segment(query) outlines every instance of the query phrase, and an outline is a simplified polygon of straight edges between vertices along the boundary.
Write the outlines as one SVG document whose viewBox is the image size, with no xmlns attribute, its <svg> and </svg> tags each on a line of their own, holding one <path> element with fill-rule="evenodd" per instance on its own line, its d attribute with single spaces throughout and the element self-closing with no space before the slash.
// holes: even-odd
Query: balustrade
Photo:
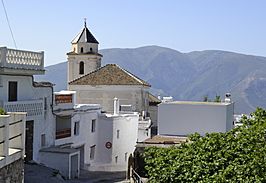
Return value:
<svg viewBox="0 0 266 183">
<path fill-rule="evenodd" d="M 8 102 L 4 103 L 4 107 L 5 111 L 10 112 L 27 112 L 27 117 L 36 116 L 42 116 L 44 111 L 43 100 L 33 100 L 31 101 L 26 101 Z"/>
<path fill-rule="evenodd" d="M 13 49 L 9 49 L 5 47 L 1 47 L 0 50 L 0 67 L 12 68 L 17 69 L 23 69 L 40 70 L 44 70 L 44 52 L 36 52 L 20 50 Z"/>
</svg>

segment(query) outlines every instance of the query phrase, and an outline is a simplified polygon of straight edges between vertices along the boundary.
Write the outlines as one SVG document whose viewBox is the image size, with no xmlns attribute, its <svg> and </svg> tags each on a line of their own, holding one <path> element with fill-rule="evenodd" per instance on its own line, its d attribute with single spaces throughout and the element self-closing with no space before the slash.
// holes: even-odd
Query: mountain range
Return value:
<svg viewBox="0 0 266 183">
<path fill-rule="evenodd" d="M 235 103 L 235 113 L 249 113 L 255 110 L 257 106 L 266 108 L 266 57 L 248 55 L 237 53 L 217 50 L 195 51 L 187 53 L 182 53 L 178 51 L 168 48 L 156 46 L 146 46 L 137 48 L 124 49 L 116 48 L 99 50 L 103 56 L 102 65 L 109 63 L 114 63 L 119 65 L 152 85 L 151 91 L 154 95 L 169 96 L 173 96 L 175 100 L 193 100 L 202 101 L 204 97 L 208 97 L 209 100 L 213 100 L 217 96 L 224 98 L 225 93 L 230 92 Z M 36 81 L 49 81 L 55 84 L 55 92 L 67 88 L 67 62 L 63 62 L 58 64 L 46 67 L 46 74 L 42 76 L 35 76 Z"/>
</svg>

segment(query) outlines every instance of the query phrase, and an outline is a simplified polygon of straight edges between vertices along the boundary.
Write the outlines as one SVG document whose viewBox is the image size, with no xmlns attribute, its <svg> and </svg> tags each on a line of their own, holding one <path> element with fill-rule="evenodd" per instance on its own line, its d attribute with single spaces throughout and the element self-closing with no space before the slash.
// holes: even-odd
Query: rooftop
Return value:
<svg viewBox="0 0 266 183">
<path fill-rule="evenodd" d="M 163 104 L 183 104 L 198 105 L 214 105 L 218 106 L 229 105 L 232 103 L 218 102 L 208 102 L 192 101 L 172 101 L 174 102 L 170 102 L 160 103 Z"/>
<path fill-rule="evenodd" d="M 80 33 L 73 39 L 72 44 L 79 43 L 79 42 L 94 43 L 99 44 L 99 43 L 89 30 L 86 25 L 86 23 L 85 21 L 84 27 Z"/>
<path fill-rule="evenodd" d="M 141 85 L 150 87 L 151 85 L 145 81 L 139 78 L 133 74 L 115 64 L 108 64 L 100 68 L 70 82 L 68 83 L 71 85 Z"/>
</svg>

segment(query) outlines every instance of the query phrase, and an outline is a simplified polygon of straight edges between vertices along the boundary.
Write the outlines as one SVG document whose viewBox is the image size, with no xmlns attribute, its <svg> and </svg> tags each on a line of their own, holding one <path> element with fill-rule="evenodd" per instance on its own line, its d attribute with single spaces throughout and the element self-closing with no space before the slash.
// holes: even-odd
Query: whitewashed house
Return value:
<svg viewBox="0 0 266 183">
<path fill-rule="evenodd" d="M 23 182 L 24 178 L 24 161 L 25 145 L 24 147 L 25 141 L 25 131 L 26 113 L 9 113 L 5 115 L 0 115 L 0 182 Z"/>
<path fill-rule="evenodd" d="M 234 103 L 230 102 L 205 102 L 183 101 L 177 101 L 164 103 L 159 104 L 158 115 L 158 135 L 169 135 L 186 136 L 192 134 L 196 132 L 201 135 L 205 135 L 206 133 L 219 132 L 227 132 L 233 128 Z"/>
<path fill-rule="evenodd" d="M 40 150 L 41 163 L 47 166 L 57 169 L 67 178 L 74 178 L 79 177 L 79 173 L 81 169 L 92 171 L 123 171 L 127 170 L 128 156 L 134 152 L 136 143 L 138 139 L 138 125 L 139 115 L 135 112 L 128 112 L 120 113 L 119 108 L 119 102 L 116 98 L 114 104 L 115 111 L 111 114 L 101 112 L 101 106 L 98 104 L 75 104 L 76 92 L 72 91 L 62 91 L 60 92 L 55 92 L 54 114 L 56 115 L 56 132 L 55 145 Z"/>
<path fill-rule="evenodd" d="M 52 84 L 47 82 L 34 82 L 33 75 L 44 74 L 44 52 L 37 52 L 9 49 L 5 47 L 1 47 L 0 50 L 0 107 L 4 108 L 7 112 L 27 112 L 26 123 L 26 149 L 25 153 L 27 162 L 33 160 L 39 163 L 39 150 L 43 147 L 53 145 L 55 136 L 54 129 L 55 129 L 54 116 L 52 115 L 53 93 Z"/>
</svg>

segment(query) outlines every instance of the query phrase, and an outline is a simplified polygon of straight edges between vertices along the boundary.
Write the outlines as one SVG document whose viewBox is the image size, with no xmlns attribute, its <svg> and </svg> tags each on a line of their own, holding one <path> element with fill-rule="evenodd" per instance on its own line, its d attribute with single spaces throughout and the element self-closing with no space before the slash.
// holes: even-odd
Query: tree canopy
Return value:
<svg viewBox="0 0 266 183">
<path fill-rule="evenodd" d="M 178 146 L 174 146 L 169 148 L 160 148 L 152 147 L 145 149 L 144 155 L 145 161 L 145 166 L 150 182 L 266 182 L 266 110 L 259 108 L 251 114 L 252 118 L 243 117 L 242 119 L 243 125 L 233 129 L 226 133 L 210 133 L 203 137 L 196 133 L 190 136 L 189 141 Z"/>
</svg>

